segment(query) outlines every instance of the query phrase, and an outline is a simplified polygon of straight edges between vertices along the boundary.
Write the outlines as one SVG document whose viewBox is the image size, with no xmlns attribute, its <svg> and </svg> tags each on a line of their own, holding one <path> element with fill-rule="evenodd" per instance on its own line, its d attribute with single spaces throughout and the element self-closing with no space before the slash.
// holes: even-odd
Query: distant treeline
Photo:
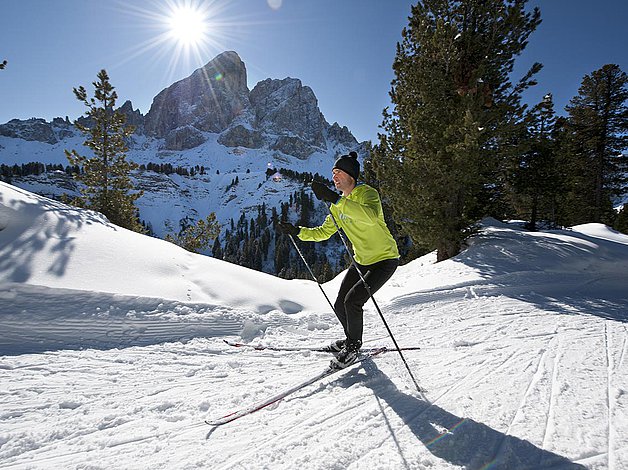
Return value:
<svg viewBox="0 0 628 470">
<path fill-rule="evenodd" d="M 0 177 L 6 182 L 10 182 L 11 177 L 22 177 L 32 175 L 38 175 L 49 172 L 63 172 L 69 175 L 81 173 L 82 169 L 78 165 L 45 164 L 41 162 L 30 162 L 20 165 L 16 164 L 12 165 L 0 164 Z M 140 171 L 151 171 L 165 175 L 175 174 L 192 177 L 198 175 L 207 175 L 207 169 L 202 165 L 198 165 L 190 167 L 176 166 L 169 163 L 152 163 L 138 165 Z M 331 181 L 321 176 L 317 173 L 305 172 L 297 172 L 292 170 L 280 168 L 278 171 L 282 176 L 292 180 L 304 183 L 308 183 L 315 179 L 330 185 Z M 220 170 L 216 170 L 216 174 L 220 174 Z M 250 174 L 250 169 L 245 172 Z"/>
<path fill-rule="evenodd" d="M 183 176 L 194 176 L 197 174 L 203 175 L 206 174 L 205 166 L 197 166 L 188 168 L 180 166 L 174 166 L 168 163 L 151 163 L 146 164 L 141 164 L 138 168 L 142 171 L 152 171 L 157 173 L 169 175 L 174 173 Z"/>
<path fill-rule="evenodd" d="M 20 177 L 32 175 L 39 175 L 48 172 L 63 172 L 67 174 L 79 173 L 81 169 L 77 166 L 75 166 L 56 164 L 46 164 L 39 162 L 29 162 L 29 163 L 18 165 L 19 164 L 10 165 L 0 164 L 0 174 L 3 181 L 10 182 L 12 177 Z"/>
</svg>

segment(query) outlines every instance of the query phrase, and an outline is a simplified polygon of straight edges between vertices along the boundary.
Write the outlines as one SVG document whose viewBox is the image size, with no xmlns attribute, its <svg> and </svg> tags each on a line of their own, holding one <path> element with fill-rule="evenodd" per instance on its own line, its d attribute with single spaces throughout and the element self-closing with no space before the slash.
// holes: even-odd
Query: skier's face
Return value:
<svg viewBox="0 0 628 470">
<path fill-rule="evenodd" d="M 338 168 L 334 168 L 332 171 L 332 179 L 336 188 L 343 193 L 344 196 L 348 195 L 352 191 L 355 186 L 355 181 L 349 174 Z"/>
</svg>

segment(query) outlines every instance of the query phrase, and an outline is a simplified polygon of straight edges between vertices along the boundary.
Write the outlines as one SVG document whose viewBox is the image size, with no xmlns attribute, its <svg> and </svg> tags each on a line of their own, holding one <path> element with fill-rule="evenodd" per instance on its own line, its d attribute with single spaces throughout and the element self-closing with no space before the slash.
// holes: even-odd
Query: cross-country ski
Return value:
<svg viewBox="0 0 628 470">
<path fill-rule="evenodd" d="M 387 351 L 387 348 L 379 348 L 360 355 L 355 362 L 343 369 L 327 367 L 320 373 L 290 387 L 270 397 L 218 418 L 212 419 L 208 419 L 205 421 L 208 425 L 217 426 L 223 425 L 272 405 L 292 394 L 310 385 L 330 376 L 347 370 L 364 361 L 372 358 Z"/>
<path fill-rule="evenodd" d="M 337 353 L 329 345 L 325 346 L 277 346 L 236 342 L 224 339 L 223 340 L 225 343 L 231 346 L 241 348 L 258 350 L 259 351 L 275 351 L 294 352 L 305 351 L 329 353 Z M 384 348 L 381 346 L 379 347 L 362 347 L 361 352 L 366 353 L 370 353 Z M 418 346 L 412 347 L 402 347 L 401 351 L 418 351 L 422 348 Z M 386 347 L 386 350 L 390 350 L 390 347 Z"/>
</svg>

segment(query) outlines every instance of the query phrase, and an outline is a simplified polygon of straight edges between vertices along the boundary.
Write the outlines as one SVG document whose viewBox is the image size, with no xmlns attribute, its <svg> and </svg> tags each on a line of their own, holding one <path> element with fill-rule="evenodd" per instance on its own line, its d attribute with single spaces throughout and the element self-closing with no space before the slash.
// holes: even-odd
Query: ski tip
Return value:
<svg viewBox="0 0 628 470">
<path fill-rule="evenodd" d="M 231 422 L 229 421 L 219 421 L 221 420 L 214 421 L 208 420 L 204 420 L 205 424 L 209 425 L 210 426 L 217 427 L 227 423 L 227 422 Z"/>
</svg>

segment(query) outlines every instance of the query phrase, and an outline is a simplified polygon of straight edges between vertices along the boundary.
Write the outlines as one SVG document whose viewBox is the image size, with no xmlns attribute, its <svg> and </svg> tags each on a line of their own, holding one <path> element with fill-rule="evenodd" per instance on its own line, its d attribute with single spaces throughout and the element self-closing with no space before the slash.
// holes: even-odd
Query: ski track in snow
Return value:
<svg viewBox="0 0 628 470">
<path fill-rule="evenodd" d="M 202 418 L 224 412 L 273 393 L 317 371 L 329 358 L 325 353 L 246 351 L 224 345 L 219 338 L 114 349 L 61 350 L 2 357 L 0 377 L 10 388 L 3 390 L 0 423 L 11 424 L 10 432 L 2 431 L 0 454 L 5 468 L 42 468 L 79 466 L 76 462 L 99 462 L 95 468 L 104 468 L 118 461 L 142 461 L 157 469 L 178 464 L 166 454 L 174 448 L 189 466 L 211 465 L 215 468 L 252 468 L 263 462 L 264 468 L 421 468 L 429 464 L 442 468 L 473 467 L 475 460 L 459 455 L 459 462 L 447 450 L 429 451 L 462 431 L 466 426 L 495 436 L 477 452 L 496 468 L 509 468 L 499 464 L 517 444 L 513 435 L 525 437 L 540 453 L 538 465 L 562 462 L 553 449 L 558 417 L 576 403 L 560 403 L 560 370 L 571 366 L 565 363 L 566 347 L 560 339 L 566 328 L 572 333 L 571 352 L 596 350 L 592 343 L 604 341 L 603 363 L 606 413 L 603 452 L 577 454 L 573 460 L 588 460 L 590 468 L 620 468 L 625 458 L 615 443 L 622 424 L 613 422 L 614 413 L 620 416 L 614 384 L 627 379 L 622 367 L 627 345 L 626 326 L 606 319 L 584 318 L 568 327 L 555 316 L 531 309 L 524 311 L 517 301 L 501 299 L 499 310 L 488 310 L 496 301 L 494 297 L 466 300 L 452 310 L 452 302 L 436 303 L 420 313 L 426 349 L 405 354 L 421 384 L 429 389 L 429 405 L 418 398 L 395 351 L 304 390 L 272 407 L 221 428 L 211 429 L 202 423 Z M 399 311 L 390 317 L 400 322 L 393 327 L 401 333 L 411 311 Z M 372 311 L 367 310 L 367 327 L 376 335 L 381 328 Z M 445 326 L 456 341 L 436 347 Z M 186 450 L 194 440 L 205 443 L 207 454 Z M 483 400 L 494 413 L 487 415 L 469 404 Z M 352 438 L 340 444 L 334 436 L 351 429 Z M 290 333 L 281 327 L 275 332 L 285 340 L 306 330 Z M 400 333 L 400 345 L 416 344 L 416 339 Z M 328 334 L 314 330 L 310 344 Z M 538 430 L 529 421 L 545 417 Z M 37 425 L 55 421 L 56 430 Z M 240 389 L 242 376 L 253 382 Z M 417 437 L 427 446 L 422 448 L 412 443 Z M 476 315 L 484 311 L 486 323 Z M 266 337 L 272 342 L 273 327 Z M 511 386 L 519 393 L 506 393 Z"/>
</svg>

